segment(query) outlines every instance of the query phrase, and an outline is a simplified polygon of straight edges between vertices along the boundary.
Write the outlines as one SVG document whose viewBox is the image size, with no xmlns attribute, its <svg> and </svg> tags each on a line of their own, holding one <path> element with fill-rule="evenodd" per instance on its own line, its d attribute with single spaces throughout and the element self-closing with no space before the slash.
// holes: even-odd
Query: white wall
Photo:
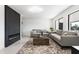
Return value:
<svg viewBox="0 0 79 59">
<path fill-rule="evenodd" d="M 26 19 L 28 18 L 23 18 L 22 20 L 23 22 L 22 27 L 23 29 L 22 30 L 24 35 L 28 35 L 29 34 L 30 36 L 30 31 L 33 29 L 44 29 L 49 30 L 50 22 L 50 20 L 48 19 L 43 18 L 41 19 L 42 18 L 36 19 L 37 18 L 33 19 L 34 18 L 30 19 L 32 18 Z"/>
<path fill-rule="evenodd" d="M 54 18 L 52 19 L 51 20 L 51 25 L 55 30 L 55 20 L 57 20 L 62 17 L 64 17 L 63 20 L 64 20 L 63 29 L 64 31 L 68 31 L 68 14 L 69 14 L 75 11 L 79 10 L 79 5 L 74 5 L 76 6 L 71 6 L 71 7 L 65 10 Z M 79 15 L 77 16 L 78 18 L 79 16 Z M 75 20 L 75 19 L 74 18 L 74 20 Z"/>
<path fill-rule="evenodd" d="M 5 31 L 4 24 L 5 24 L 4 21 L 4 6 L 2 5 L 0 5 L 0 49 L 4 48 L 4 38 L 5 40 L 4 29 Z"/>
</svg>

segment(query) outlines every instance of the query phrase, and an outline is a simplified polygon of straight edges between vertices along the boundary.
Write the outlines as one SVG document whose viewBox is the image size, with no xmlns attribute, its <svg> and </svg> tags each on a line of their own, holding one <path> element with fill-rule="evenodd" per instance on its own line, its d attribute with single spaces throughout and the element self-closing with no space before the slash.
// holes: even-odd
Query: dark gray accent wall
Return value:
<svg viewBox="0 0 79 59">
<path fill-rule="evenodd" d="M 10 6 L 5 5 L 5 47 L 9 46 L 10 45 L 18 40 L 20 40 L 20 14 L 16 12 L 16 11 L 9 7 Z"/>
</svg>

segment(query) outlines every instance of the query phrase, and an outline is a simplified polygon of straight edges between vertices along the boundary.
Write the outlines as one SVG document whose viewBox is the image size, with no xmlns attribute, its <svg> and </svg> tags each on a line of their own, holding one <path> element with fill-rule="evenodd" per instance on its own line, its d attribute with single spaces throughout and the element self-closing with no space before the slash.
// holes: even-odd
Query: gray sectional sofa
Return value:
<svg viewBox="0 0 79 59">
<path fill-rule="evenodd" d="M 37 29 L 32 29 L 31 33 L 31 37 L 34 37 L 32 38 L 37 37 L 44 36 L 48 36 L 48 31 L 47 30 Z"/>
<path fill-rule="evenodd" d="M 79 36 L 76 32 L 72 32 L 62 31 L 59 31 L 49 34 L 49 37 L 55 41 L 62 46 L 79 46 Z"/>
</svg>

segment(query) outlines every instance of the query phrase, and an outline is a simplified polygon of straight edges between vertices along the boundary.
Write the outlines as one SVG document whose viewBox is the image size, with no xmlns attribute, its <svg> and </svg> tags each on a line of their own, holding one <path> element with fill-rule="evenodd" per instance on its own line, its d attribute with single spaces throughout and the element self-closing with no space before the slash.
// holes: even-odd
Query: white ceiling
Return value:
<svg viewBox="0 0 79 59">
<path fill-rule="evenodd" d="M 8 5 L 19 13 L 25 18 L 52 18 L 56 16 L 58 14 L 70 6 L 68 5 Z M 28 11 L 28 8 L 32 6 L 39 6 L 44 10 L 42 12 L 38 13 L 33 13 Z"/>
</svg>

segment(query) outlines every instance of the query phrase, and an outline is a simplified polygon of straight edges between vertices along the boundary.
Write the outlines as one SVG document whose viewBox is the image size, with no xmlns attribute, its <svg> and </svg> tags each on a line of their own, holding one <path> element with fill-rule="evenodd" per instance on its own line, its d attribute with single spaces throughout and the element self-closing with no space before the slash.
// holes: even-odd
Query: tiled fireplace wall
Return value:
<svg viewBox="0 0 79 59">
<path fill-rule="evenodd" d="M 9 6 L 5 5 L 5 47 L 6 47 L 19 40 L 20 40 L 20 14 L 11 8 Z"/>
<path fill-rule="evenodd" d="M 5 6 L 5 5 L 0 5 L 0 49 L 4 48 L 5 47 L 9 46 L 11 44 L 20 39 L 20 16 L 19 13 L 16 12 L 15 10 L 13 10 L 12 8 L 10 8 L 8 6 Z M 6 7 L 6 8 L 5 8 Z M 7 8 L 8 8 L 8 9 Z M 7 9 L 7 10 L 6 10 Z M 9 10 L 8 9 L 9 9 Z M 12 18 L 13 17 L 13 18 Z M 18 20 L 19 19 L 19 20 Z"/>
</svg>

